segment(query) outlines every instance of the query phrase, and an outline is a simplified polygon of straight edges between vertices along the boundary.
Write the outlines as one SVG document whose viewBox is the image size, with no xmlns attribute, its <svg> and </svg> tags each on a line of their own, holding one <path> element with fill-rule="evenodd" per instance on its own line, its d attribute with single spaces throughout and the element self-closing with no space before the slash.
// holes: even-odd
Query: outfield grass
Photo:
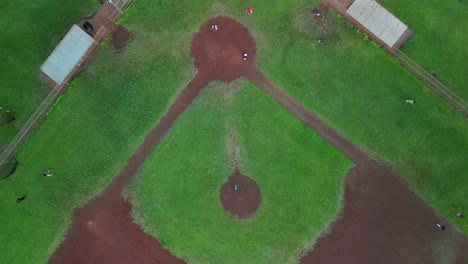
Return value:
<svg viewBox="0 0 468 264">
<path fill-rule="evenodd" d="M 300 252 L 306 252 L 312 247 L 314 240 L 328 225 L 340 210 L 344 177 L 351 164 L 346 158 L 274 101 L 251 84 L 245 85 L 238 93 L 225 98 L 223 84 L 218 84 L 204 90 L 194 103 L 179 120 L 159 146 L 148 159 L 128 192 L 132 194 L 133 215 L 145 231 L 156 237 L 174 254 L 192 263 L 295 263 Z M 262 193 L 262 202 L 256 214 L 247 220 L 240 221 L 227 216 L 219 202 L 219 189 L 230 175 L 226 138 L 227 132 L 226 123 L 231 121 L 234 126 L 241 150 L 241 171 L 252 177 L 260 186 Z"/>
<path fill-rule="evenodd" d="M 468 1 L 453 0 L 441 1 L 433 0 L 415 1 L 393 0 L 380 0 L 381 4 L 387 8 L 404 22 L 415 33 L 409 41 L 402 49 L 405 53 L 416 61 L 425 69 L 430 72 L 436 72 L 439 80 L 460 96 L 463 100 L 468 101 L 468 91 L 467 87 L 468 81 L 468 68 L 466 60 L 468 59 L 468 20 Z"/>
<path fill-rule="evenodd" d="M 98 0 L 72 1 L 48 0 L 44 1 L 8 1 L 0 0 L 1 11 L 0 24 L 2 31 L 0 38 L 0 45 L 1 49 L 0 56 L 0 78 L 2 85 L 0 92 L 0 106 L 5 108 L 0 110 L 0 114 L 6 109 L 10 109 L 17 120 L 5 126 L 0 126 L 0 152 L 15 135 L 45 97 L 50 90 L 38 80 L 39 69 L 42 64 L 68 30 L 72 24 L 81 18 L 91 14 L 98 6 Z"/>
</svg>

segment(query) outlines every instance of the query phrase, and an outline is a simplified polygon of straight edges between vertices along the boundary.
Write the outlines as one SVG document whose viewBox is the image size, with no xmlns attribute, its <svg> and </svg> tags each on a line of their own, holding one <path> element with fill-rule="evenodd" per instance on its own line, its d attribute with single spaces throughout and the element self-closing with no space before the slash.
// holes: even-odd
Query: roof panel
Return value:
<svg viewBox="0 0 468 264">
<path fill-rule="evenodd" d="M 62 40 L 41 67 L 42 71 L 58 84 L 61 84 L 65 80 L 82 58 L 95 42 L 93 38 L 76 25 L 73 25 Z"/>
<path fill-rule="evenodd" d="M 380 39 L 391 48 L 404 33 L 408 27 L 387 10 L 374 0 L 355 0 L 353 4 L 348 8 L 347 13 Z"/>
</svg>

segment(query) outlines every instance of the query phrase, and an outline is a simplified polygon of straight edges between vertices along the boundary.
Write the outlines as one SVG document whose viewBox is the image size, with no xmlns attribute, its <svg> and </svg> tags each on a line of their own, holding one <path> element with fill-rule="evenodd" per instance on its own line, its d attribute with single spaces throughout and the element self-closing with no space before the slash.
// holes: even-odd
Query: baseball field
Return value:
<svg viewBox="0 0 468 264">
<path fill-rule="evenodd" d="M 319 21 L 309 12 L 316 4 L 299 0 L 286 2 L 256 1 L 160 1 L 138 0 L 119 23 L 130 33 L 130 41 L 115 48 L 111 39 L 106 40 L 95 56 L 53 108 L 16 157 L 19 164 L 14 174 L 0 182 L 1 244 L 6 246 L 1 258 L 10 263 L 98 263 L 345 263 L 462 263 L 466 259 L 468 222 L 456 216 L 456 211 L 468 212 L 467 193 L 468 126 L 466 119 L 401 67 L 387 54 L 335 13 L 325 10 Z M 447 33 L 454 19 L 462 19 L 467 9 L 466 4 L 451 0 L 447 8 L 465 10 L 451 13 L 455 18 L 441 19 L 439 30 L 444 38 L 435 37 L 421 21 L 405 18 L 407 9 L 401 9 L 401 17 L 416 33 L 403 50 L 428 70 L 435 69 L 447 85 L 464 97 L 466 81 L 462 59 L 468 51 L 458 43 L 468 39 L 461 28 L 454 34 Z M 2 89 L 1 93 L 19 95 L 17 105 L 26 104 L 31 111 L 47 91 L 33 77 L 24 90 Z M 56 42 L 68 26 L 62 25 L 62 29 L 39 36 L 37 41 L 46 47 Z M 24 67 L 15 74 L 35 76 L 40 63 L 40 59 Z M 16 129 L 0 127 L 1 138 L 6 141 Z M 82 6 L 82 10 L 69 8 L 77 20 L 89 10 Z M 451 56 L 427 43 L 445 45 Z M 50 168 L 55 174 L 51 177 L 41 177 L 39 173 Z M 402 3 L 388 6 L 398 16 Z M 426 5 L 427 12 L 416 13 L 423 18 L 436 7 Z M 2 71 L 1 80 L 19 82 Z M 43 60 L 52 48 L 39 48 Z M 404 103 L 408 97 L 417 100 L 413 107 Z M 444 232 L 436 228 L 435 223 L 443 223 L 447 228 Z M 25 202 L 15 204 L 15 198 L 27 195 Z M 430 51 L 438 59 L 428 59 L 423 55 Z M 253 14 L 246 14 L 245 7 L 253 7 Z M 18 59 L 10 54 L 7 59 Z"/>
</svg>

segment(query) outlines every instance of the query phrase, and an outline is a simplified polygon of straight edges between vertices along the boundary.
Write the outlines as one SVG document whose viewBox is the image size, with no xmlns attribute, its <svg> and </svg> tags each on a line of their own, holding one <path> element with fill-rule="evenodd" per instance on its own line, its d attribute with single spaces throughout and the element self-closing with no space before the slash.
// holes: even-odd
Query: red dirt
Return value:
<svg viewBox="0 0 468 264">
<path fill-rule="evenodd" d="M 119 25 L 115 27 L 112 33 L 112 44 L 114 48 L 118 51 L 122 51 L 127 44 L 130 38 L 130 32 L 124 27 L 120 25 Z"/>
<path fill-rule="evenodd" d="M 96 37 L 97 33 L 98 33 L 100 28 L 103 27 L 107 29 L 107 31 L 111 32 L 113 31 L 115 27 L 115 23 L 112 19 L 112 14 L 116 11 L 115 7 L 111 4 L 109 3 L 105 3 L 99 10 L 93 18 L 84 20 L 84 21 L 88 21 L 92 24 L 94 29 L 89 33 L 94 37 Z M 80 23 L 81 27 L 83 23 Z"/>
<path fill-rule="evenodd" d="M 130 179 L 171 126 L 196 97 L 203 87 L 212 80 L 231 81 L 242 75 L 249 79 L 356 164 L 357 168 L 352 171 L 347 181 L 345 193 L 345 206 L 343 216 L 333 225 L 331 234 L 318 242 L 314 251 L 303 259 L 301 263 L 430 263 L 436 240 L 449 236 L 460 236 L 453 227 L 410 191 L 398 175 L 381 166 L 315 116 L 262 74 L 254 65 L 255 43 L 245 27 L 231 19 L 224 17 L 218 17 L 208 21 L 201 26 L 201 32 L 194 36 L 192 51 L 198 71 L 197 75 L 131 157 L 126 165 L 100 197 L 90 203 L 85 207 L 75 211 L 72 227 L 64 242 L 51 259 L 50 263 L 184 263 L 159 246 L 156 240 L 143 233 L 129 218 L 130 205 L 122 200 L 120 193 Z M 460 243 L 455 247 L 454 259 L 463 257 L 464 251 Z M 435 222 L 443 223 L 448 227 L 445 232 L 435 229 Z M 247 61 L 242 60 L 242 52 L 246 52 L 250 55 Z M 218 24 L 219 31 L 211 31 L 211 24 Z"/>
<path fill-rule="evenodd" d="M 325 28 L 328 28 L 329 26 L 329 20 L 328 16 L 330 15 L 329 12 L 328 6 L 322 3 L 321 3 L 316 7 L 319 12 L 320 12 L 320 16 L 318 16 L 314 14 L 312 14 L 314 20 L 316 24 Z"/>
<path fill-rule="evenodd" d="M 201 25 L 200 30 L 194 37 L 192 43 L 192 55 L 195 61 L 195 65 L 200 73 L 207 73 L 211 76 L 212 80 L 218 80 L 228 82 L 232 81 L 240 77 L 241 68 L 255 63 L 255 51 L 256 53 L 255 41 L 245 26 L 229 17 L 220 16 L 210 19 Z M 211 29 L 211 25 L 216 25 L 220 28 L 216 31 Z M 248 59 L 243 61 L 243 53 L 248 53 Z"/>
<path fill-rule="evenodd" d="M 255 181 L 249 177 L 242 174 L 237 168 L 230 178 L 221 186 L 219 197 L 222 205 L 227 213 L 231 216 L 238 219 L 247 219 L 255 213 L 259 207 L 261 200 L 261 192 L 259 187 Z M 233 189 L 236 184 L 238 186 L 238 190 Z"/>
</svg>

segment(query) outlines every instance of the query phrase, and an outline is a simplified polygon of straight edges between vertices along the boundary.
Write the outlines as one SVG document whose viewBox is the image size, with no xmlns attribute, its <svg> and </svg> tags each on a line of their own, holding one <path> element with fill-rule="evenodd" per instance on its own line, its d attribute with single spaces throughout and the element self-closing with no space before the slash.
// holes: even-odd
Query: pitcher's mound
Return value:
<svg viewBox="0 0 468 264">
<path fill-rule="evenodd" d="M 243 219 L 248 218 L 256 212 L 259 207 L 261 200 L 261 192 L 259 187 L 255 181 L 249 177 L 241 174 L 240 172 L 236 170 L 226 183 L 221 186 L 220 193 L 220 200 L 222 205 L 227 213 L 234 218 Z"/>
</svg>

